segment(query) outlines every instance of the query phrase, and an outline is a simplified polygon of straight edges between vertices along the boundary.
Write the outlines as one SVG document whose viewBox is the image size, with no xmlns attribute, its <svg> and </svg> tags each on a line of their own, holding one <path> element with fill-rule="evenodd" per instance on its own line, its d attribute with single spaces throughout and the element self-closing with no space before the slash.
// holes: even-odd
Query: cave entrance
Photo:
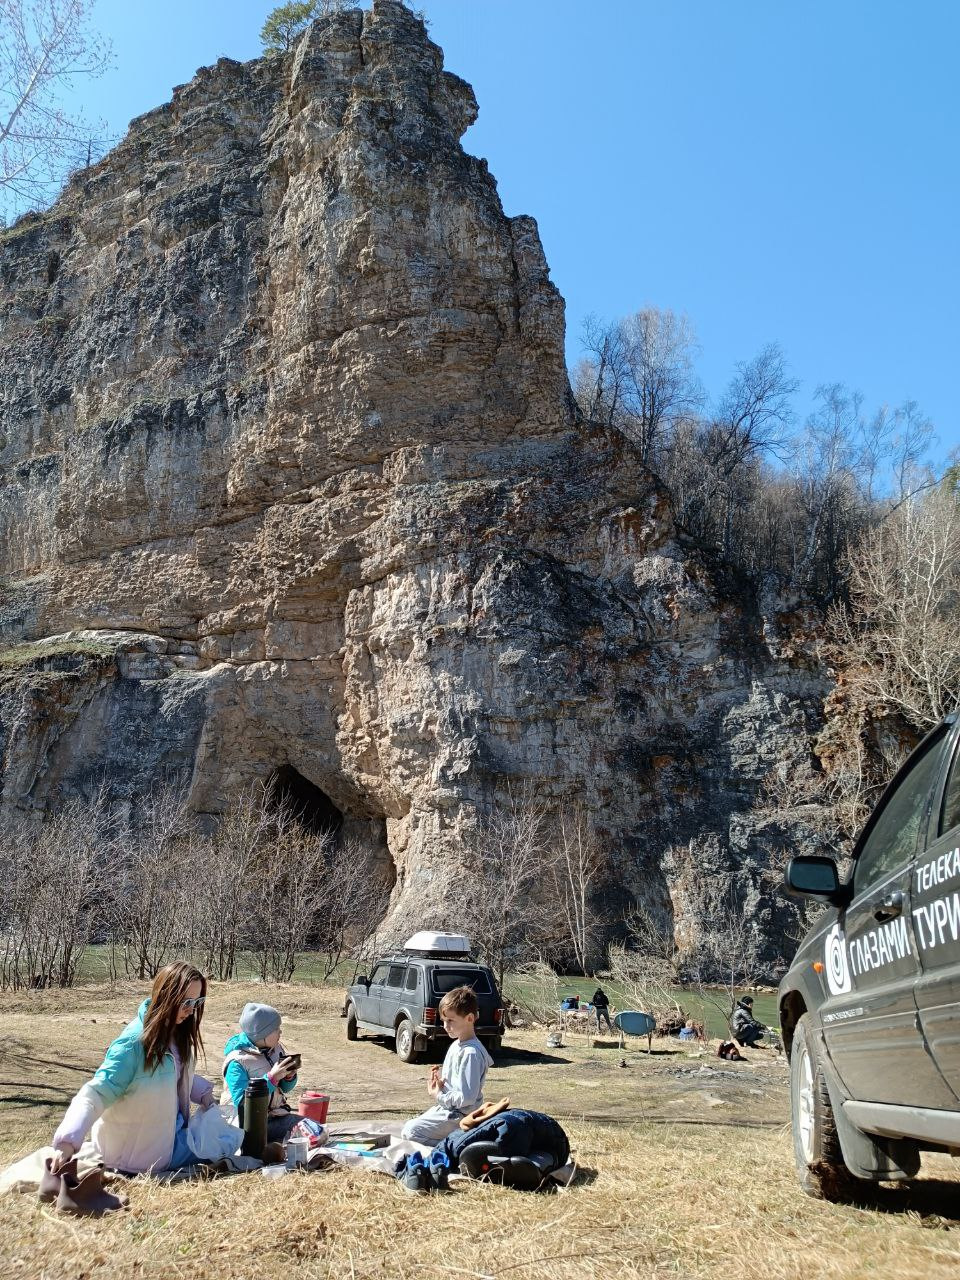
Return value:
<svg viewBox="0 0 960 1280">
<path fill-rule="evenodd" d="M 278 769 L 271 779 L 273 803 L 277 806 L 288 806 L 296 821 L 304 828 L 314 834 L 329 833 L 336 836 L 343 826 L 344 815 L 324 792 L 288 764 Z"/>
</svg>

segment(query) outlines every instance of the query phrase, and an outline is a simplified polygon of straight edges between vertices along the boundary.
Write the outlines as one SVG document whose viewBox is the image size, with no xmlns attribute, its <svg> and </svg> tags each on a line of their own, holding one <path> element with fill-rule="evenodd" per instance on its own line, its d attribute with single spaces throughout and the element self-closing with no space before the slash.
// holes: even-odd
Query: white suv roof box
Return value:
<svg viewBox="0 0 960 1280">
<path fill-rule="evenodd" d="M 417 931 L 407 941 L 404 946 L 404 950 L 408 951 L 423 952 L 443 955 L 449 953 L 463 954 L 470 952 L 470 941 L 466 936 L 453 933 L 429 931 Z"/>
</svg>

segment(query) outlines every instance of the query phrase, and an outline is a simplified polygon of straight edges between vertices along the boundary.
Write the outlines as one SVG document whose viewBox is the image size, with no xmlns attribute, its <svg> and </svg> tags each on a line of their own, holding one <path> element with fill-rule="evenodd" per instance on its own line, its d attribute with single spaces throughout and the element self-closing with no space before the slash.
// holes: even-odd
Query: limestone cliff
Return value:
<svg viewBox="0 0 960 1280">
<path fill-rule="evenodd" d="M 3 814 L 38 811 L 105 775 L 115 792 L 133 796 L 170 774 L 187 778 L 195 810 L 216 815 L 244 785 L 288 765 L 323 791 L 350 824 L 388 852 L 396 871 L 394 914 L 455 921 L 431 889 L 438 867 L 455 863 L 476 815 L 521 778 L 548 797 L 582 799 L 611 856 L 604 908 L 612 922 L 635 897 L 690 923 L 690 875 L 697 881 L 701 917 L 734 877 L 754 908 L 757 942 L 774 964 L 782 944 L 782 910 L 761 884 L 774 839 L 754 810 L 758 786 L 776 765 L 806 758 L 826 687 L 822 675 L 784 649 L 775 618 L 726 588 L 677 536 L 665 498 L 623 439 L 576 421 L 563 360 L 563 311 L 531 217 L 506 218 L 485 162 L 465 154 L 459 140 L 477 112 L 470 86 L 447 72 L 418 20 L 392 0 L 376 0 L 372 12 L 349 11 L 315 23 L 288 58 L 206 67 L 167 104 L 138 119 L 104 162 L 78 176 L 53 210 L 21 222 L 0 242 L 0 732 Z"/>
</svg>

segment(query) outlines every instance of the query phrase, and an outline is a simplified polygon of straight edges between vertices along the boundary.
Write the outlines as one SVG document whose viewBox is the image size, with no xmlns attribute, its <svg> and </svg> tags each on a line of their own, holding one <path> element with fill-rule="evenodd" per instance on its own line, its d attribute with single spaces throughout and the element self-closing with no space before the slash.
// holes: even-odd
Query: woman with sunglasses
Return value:
<svg viewBox="0 0 960 1280">
<path fill-rule="evenodd" d="M 176 1169 L 197 1161 L 185 1140 L 191 1102 L 205 1109 L 215 1103 L 212 1084 L 194 1073 L 196 1058 L 202 1048 L 200 1029 L 207 981 L 195 967 L 182 961 L 167 965 L 156 974 L 150 997 L 141 1004 L 137 1016 L 108 1048 L 102 1065 L 72 1100 L 52 1142 L 57 1154 L 52 1166 L 55 1173 L 71 1160 L 89 1132 L 97 1156 L 107 1167 L 133 1173 Z"/>
</svg>

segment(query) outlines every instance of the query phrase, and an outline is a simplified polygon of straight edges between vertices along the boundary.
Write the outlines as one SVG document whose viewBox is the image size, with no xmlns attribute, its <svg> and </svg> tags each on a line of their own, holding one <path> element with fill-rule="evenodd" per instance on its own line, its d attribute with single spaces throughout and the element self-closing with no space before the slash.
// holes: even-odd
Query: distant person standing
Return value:
<svg viewBox="0 0 960 1280">
<path fill-rule="evenodd" d="M 591 999 L 597 1018 L 597 1033 L 601 1033 L 602 1028 L 601 1023 L 601 1019 L 605 1019 L 608 1030 L 612 1031 L 612 1026 L 609 1014 L 610 1001 L 601 987 L 598 987 Z"/>
</svg>

